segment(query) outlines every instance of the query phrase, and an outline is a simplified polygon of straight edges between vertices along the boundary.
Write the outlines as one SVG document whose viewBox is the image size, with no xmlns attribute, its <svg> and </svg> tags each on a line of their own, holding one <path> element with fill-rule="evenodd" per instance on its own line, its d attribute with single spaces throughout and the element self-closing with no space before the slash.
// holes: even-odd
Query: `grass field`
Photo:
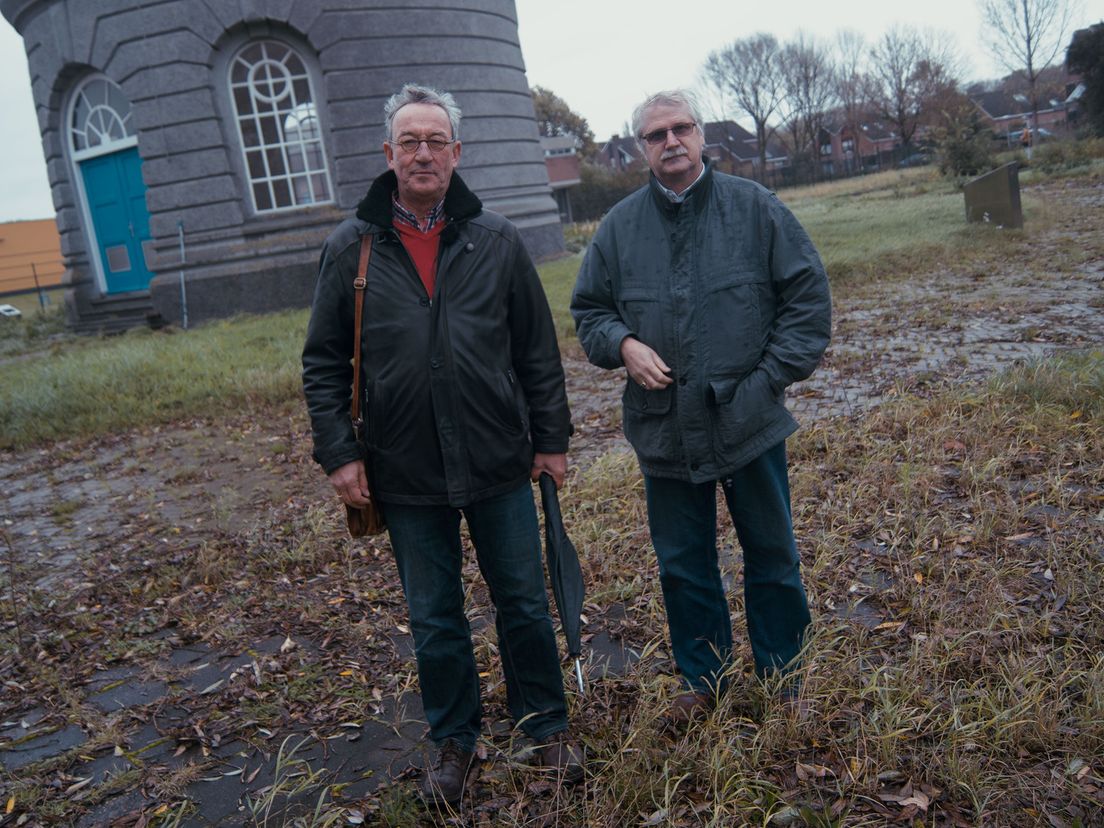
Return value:
<svg viewBox="0 0 1104 828">
<path fill-rule="evenodd" d="M 386 781 L 370 798 L 346 799 L 339 768 L 310 764 L 282 752 L 276 781 L 249 795 L 254 824 L 284 825 L 623 826 L 1068 826 L 1104 824 L 1104 353 L 1095 345 L 1042 361 L 1026 361 L 971 385 L 931 384 L 858 416 L 816 419 L 788 441 L 794 518 L 814 621 L 801 672 L 811 716 L 800 718 L 753 678 L 744 628 L 738 540 L 722 516 L 720 546 L 735 558 L 726 566 L 736 637 L 732 689 L 701 725 L 673 734 L 658 721 L 677 685 L 671 669 L 658 576 L 647 533 L 640 474 L 632 457 L 611 450 L 574 474 L 564 495 L 565 521 L 585 560 L 588 632 L 608 632 L 640 657 L 630 672 L 593 681 L 585 698 L 570 696 L 574 729 L 589 749 L 588 779 L 570 792 L 536 779 L 519 759 L 510 734 L 487 734 L 478 797 L 461 817 L 429 813 L 406 778 Z M 9 542 L 0 580 L 0 679 L 17 691 L 0 697 L 0 718 L 19 718 L 31 702 L 95 735 L 89 745 L 0 776 L 0 824 L 74 825 L 84 810 L 128 789 L 154 797 L 141 819 L 149 826 L 185 825 L 196 807 L 188 792 L 205 767 L 174 769 L 136 761 L 128 773 L 89 785 L 66 773 L 118 748 L 131 721 L 90 709 L 79 693 L 105 665 L 157 676 L 172 637 L 236 653 L 274 631 L 313 646 L 265 655 L 219 690 L 187 697 L 196 727 L 180 740 L 213 748 L 209 734 L 278 751 L 263 733 L 335 733 L 416 687 L 413 660 L 391 643 L 407 621 L 384 539 L 350 543 L 330 507 L 317 501 L 317 472 L 306 457 L 307 426 L 299 401 L 299 357 L 306 312 L 229 320 L 184 332 L 135 332 L 107 339 L 25 338 L 0 367 L 0 431 L 9 468 L 63 452 L 37 479 L 47 493 L 69 458 L 104 448 L 125 456 L 129 429 L 185 420 L 234 418 L 235 439 L 278 460 L 295 490 L 267 503 L 245 530 L 219 530 L 218 503 L 204 522 L 176 527 L 163 507 L 172 494 L 147 454 L 126 467 L 127 483 L 141 496 L 126 536 L 99 543 L 63 587 L 39 588 Z M 962 195 L 920 169 L 783 193 L 825 255 L 838 302 L 895 296 L 873 288 L 950 269 L 967 281 L 1002 268 L 1023 267 L 1024 298 L 994 299 L 1006 315 L 1030 299 L 1033 280 L 1057 281 L 1102 253 L 1101 237 L 1066 241 L 1068 211 L 1045 215 L 1034 193 L 1024 194 L 1030 229 L 1010 234 L 962 223 Z M 505 717 L 505 694 L 492 622 L 476 634 L 476 651 L 491 717 Z M 578 256 L 540 267 L 562 337 L 572 336 L 567 305 Z M 475 564 L 467 561 L 472 615 L 490 614 Z M 83 506 L 46 496 L 58 527 L 68 527 Z M 203 477 L 205 468 L 168 469 L 169 481 Z M 276 815 L 293 804 L 298 822 Z"/>
<path fill-rule="evenodd" d="M 307 312 L 290 312 L 257 318 L 243 318 L 170 333 L 136 331 L 109 339 L 67 338 L 36 350 L 25 342 L 25 331 L 35 320 L 9 320 L 0 334 L 0 353 L 29 351 L 23 358 L 0 364 L 0 448 L 25 446 L 64 436 L 86 436 L 293 397 L 298 387 L 299 357 L 307 320 Z M 836 295 L 875 279 L 900 279 L 969 250 L 973 256 L 1005 242 L 993 228 L 963 223 L 962 195 L 924 169 L 876 175 L 783 193 L 817 245 L 826 264 Z M 544 264 L 539 268 L 562 341 L 575 337 L 568 306 L 582 253 Z M 1028 213 L 1033 209 L 1031 199 L 1025 198 Z"/>
<path fill-rule="evenodd" d="M 42 305 L 38 293 L 23 293 L 12 295 L 0 296 L 0 304 L 10 304 L 17 308 L 26 316 L 33 314 L 44 313 L 49 314 L 57 311 L 61 308 L 64 301 L 64 290 L 60 288 L 44 290 L 43 294 L 46 298 L 46 306 Z"/>
</svg>

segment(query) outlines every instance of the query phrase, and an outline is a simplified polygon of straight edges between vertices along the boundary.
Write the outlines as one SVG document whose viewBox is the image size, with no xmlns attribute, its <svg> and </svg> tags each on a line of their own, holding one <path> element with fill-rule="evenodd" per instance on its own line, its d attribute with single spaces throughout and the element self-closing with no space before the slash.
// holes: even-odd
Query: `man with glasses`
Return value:
<svg viewBox="0 0 1104 828">
<path fill-rule="evenodd" d="M 434 804 L 453 806 L 461 800 L 473 765 L 481 723 L 480 687 L 464 603 L 460 519 L 464 518 L 496 611 L 495 620 L 510 713 L 537 745 L 537 759 L 568 782 L 583 774 L 580 750 L 566 738 L 567 720 L 562 674 L 545 591 L 538 524 L 530 482 L 546 472 L 562 485 L 571 426 L 554 323 L 538 276 L 514 225 L 485 209 L 455 171 L 461 155 L 460 112 L 451 94 L 409 84 L 386 102 L 384 152 L 389 170 L 375 180 L 356 211 L 325 242 L 303 358 L 303 377 L 317 460 L 345 505 L 362 506 L 369 502 L 368 473 L 383 513 L 410 615 L 424 711 L 440 754 L 423 782 L 423 794 Z M 354 336 L 354 285 L 362 246 L 371 244 L 361 335 L 369 462 L 366 470 L 349 418 Z"/>
<path fill-rule="evenodd" d="M 744 554 L 746 618 L 757 676 L 775 679 L 783 698 L 798 702 L 797 660 L 810 618 L 791 521 L 785 440 L 798 427 L 784 406 L 785 387 L 812 374 L 828 343 L 830 331 L 830 300 L 826 272 L 808 236 L 789 210 L 770 192 L 754 182 L 721 173 L 703 156 L 704 136 L 698 106 L 689 93 L 674 90 L 649 97 L 634 111 L 632 126 L 653 175 L 648 184 L 616 205 L 603 220 L 581 266 L 571 305 L 580 341 L 594 365 L 626 369 L 622 426 L 638 457 L 644 477 L 650 531 L 657 557 L 674 656 L 685 686 L 673 701 L 669 718 L 681 723 L 708 712 L 725 687 L 732 649 L 732 627 L 717 554 L 716 486 L 719 481 Z"/>
</svg>

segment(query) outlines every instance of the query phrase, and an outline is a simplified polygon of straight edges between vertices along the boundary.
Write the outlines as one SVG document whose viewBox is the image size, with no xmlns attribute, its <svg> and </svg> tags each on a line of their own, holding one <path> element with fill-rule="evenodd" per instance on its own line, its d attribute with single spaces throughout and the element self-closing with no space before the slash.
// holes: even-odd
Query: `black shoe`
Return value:
<svg viewBox="0 0 1104 828">
<path fill-rule="evenodd" d="M 441 744 L 436 765 L 433 769 L 427 770 L 422 786 L 423 797 L 432 804 L 453 806 L 459 803 L 463 796 L 468 778 L 475 763 L 475 753 L 463 750 L 455 741 L 449 740 Z"/>
<path fill-rule="evenodd" d="M 547 770 L 555 772 L 556 776 L 564 782 L 570 784 L 578 783 L 584 776 L 584 764 L 583 752 L 579 745 L 569 740 L 565 730 L 548 736 L 547 743 L 538 748 L 538 757 L 541 767 Z"/>
</svg>

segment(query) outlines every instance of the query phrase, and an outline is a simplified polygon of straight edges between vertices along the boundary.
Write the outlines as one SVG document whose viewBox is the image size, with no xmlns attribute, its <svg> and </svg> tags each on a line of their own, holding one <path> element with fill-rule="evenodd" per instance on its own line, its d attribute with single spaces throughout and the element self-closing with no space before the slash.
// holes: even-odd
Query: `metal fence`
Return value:
<svg viewBox="0 0 1104 828">
<path fill-rule="evenodd" d="M 61 259 L 53 258 L 32 259 L 29 263 L 21 256 L 21 261 L 14 264 L 7 263 L 0 256 L 0 297 L 34 293 L 38 293 L 40 307 L 46 307 L 49 303 L 49 293 L 60 287 L 65 268 Z"/>
</svg>

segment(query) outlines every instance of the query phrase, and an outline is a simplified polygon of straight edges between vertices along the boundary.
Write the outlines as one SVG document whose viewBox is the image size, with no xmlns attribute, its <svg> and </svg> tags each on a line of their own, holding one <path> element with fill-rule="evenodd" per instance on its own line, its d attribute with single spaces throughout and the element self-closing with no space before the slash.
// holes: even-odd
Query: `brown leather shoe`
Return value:
<svg viewBox="0 0 1104 828">
<path fill-rule="evenodd" d="M 685 724 L 698 719 L 704 719 L 716 704 L 714 694 L 697 691 L 687 691 L 681 693 L 672 700 L 666 719 L 672 724 Z"/>
<path fill-rule="evenodd" d="M 542 745 L 538 751 L 538 756 L 541 767 L 554 772 L 559 779 L 568 784 L 573 784 L 581 780 L 584 775 L 584 760 L 582 748 L 568 738 L 566 731 L 561 731 L 548 737 L 547 744 Z"/>
<path fill-rule="evenodd" d="M 801 690 L 800 686 L 785 687 L 779 691 L 776 697 L 780 709 L 784 715 L 799 723 L 809 721 L 815 714 L 815 710 L 811 701 L 805 697 Z"/>
<path fill-rule="evenodd" d="M 449 740 L 441 744 L 436 765 L 433 769 L 427 770 L 422 786 L 423 797 L 432 804 L 454 806 L 462 799 L 468 778 L 474 765 L 475 754 L 464 750 L 455 741 Z"/>
</svg>

